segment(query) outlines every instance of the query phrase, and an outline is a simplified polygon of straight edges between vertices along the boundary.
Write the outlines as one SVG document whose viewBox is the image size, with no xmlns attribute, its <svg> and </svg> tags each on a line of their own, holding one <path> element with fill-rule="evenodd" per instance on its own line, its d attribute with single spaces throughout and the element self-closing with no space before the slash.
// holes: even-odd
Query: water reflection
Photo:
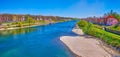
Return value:
<svg viewBox="0 0 120 57">
<path fill-rule="evenodd" d="M 0 31 L 0 38 L 5 37 L 9 37 L 11 35 L 24 34 L 37 30 L 37 29 L 33 27 L 34 28 L 28 28 L 20 29 L 12 30 L 8 30 Z"/>
</svg>

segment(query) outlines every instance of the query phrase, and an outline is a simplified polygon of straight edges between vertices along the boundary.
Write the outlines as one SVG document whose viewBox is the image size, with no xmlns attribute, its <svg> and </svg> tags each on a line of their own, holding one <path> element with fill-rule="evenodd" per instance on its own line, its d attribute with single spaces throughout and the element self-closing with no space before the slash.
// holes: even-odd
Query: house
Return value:
<svg viewBox="0 0 120 57">
<path fill-rule="evenodd" d="M 104 18 L 101 17 L 97 19 L 97 23 L 100 25 L 104 25 Z"/>
<path fill-rule="evenodd" d="M 33 19 L 39 21 L 39 20 L 43 20 L 44 22 L 53 23 L 55 21 L 62 19 L 61 17 L 57 16 L 49 16 L 35 15 L 27 15 L 13 14 L 0 14 L 0 22 L 14 22 L 25 21 L 26 20 L 26 16 L 28 16 Z M 63 18 L 68 20 L 70 18 L 66 17 L 63 17 Z M 72 18 L 71 17 L 71 19 L 72 19 Z"/>
<path fill-rule="evenodd" d="M 11 15 L 5 14 L 0 14 L 0 22 L 7 22 L 11 21 L 12 17 Z"/>
<path fill-rule="evenodd" d="M 92 23 L 97 24 L 99 23 L 98 19 L 100 18 L 94 17 L 89 17 L 85 19 L 83 20 L 85 20 Z"/>
<path fill-rule="evenodd" d="M 109 26 L 114 25 L 118 23 L 118 21 L 115 17 L 114 19 L 114 16 L 110 15 L 108 16 L 106 16 L 104 20 L 105 25 Z"/>
<path fill-rule="evenodd" d="M 91 17 L 83 19 L 83 20 L 87 20 L 85 21 L 90 22 L 96 24 L 109 26 L 113 25 L 118 24 L 118 20 L 113 16 L 111 15 L 107 15 L 109 16 L 99 17 L 101 18 L 95 17 Z"/>
</svg>

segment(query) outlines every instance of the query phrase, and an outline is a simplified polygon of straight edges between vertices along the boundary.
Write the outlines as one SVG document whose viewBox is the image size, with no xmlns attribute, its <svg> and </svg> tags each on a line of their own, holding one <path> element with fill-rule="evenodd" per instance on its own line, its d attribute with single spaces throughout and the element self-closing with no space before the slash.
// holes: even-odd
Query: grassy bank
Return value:
<svg viewBox="0 0 120 57">
<path fill-rule="evenodd" d="M 31 19 L 26 21 L 22 21 L 20 22 L 21 21 L 17 22 L 7 22 L 1 23 L 0 28 L 0 30 L 6 30 L 17 29 L 31 27 L 36 26 L 49 24 L 50 23 L 63 22 L 68 21 L 66 20 L 54 20 L 50 21 L 36 20 Z"/>
<path fill-rule="evenodd" d="M 79 27 L 83 30 L 83 32 L 87 34 L 101 39 L 107 43 L 107 44 L 115 47 L 120 48 L 120 36 L 112 33 L 107 32 L 102 29 L 100 29 L 102 28 L 98 26 L 96 27 L 97 26 L 93 24 L 85 21 L 83 20 L 82 20 L 77 23 Z M 98 28 L 97 29 L 97 27 L 98 27 Z"/>
</svg>

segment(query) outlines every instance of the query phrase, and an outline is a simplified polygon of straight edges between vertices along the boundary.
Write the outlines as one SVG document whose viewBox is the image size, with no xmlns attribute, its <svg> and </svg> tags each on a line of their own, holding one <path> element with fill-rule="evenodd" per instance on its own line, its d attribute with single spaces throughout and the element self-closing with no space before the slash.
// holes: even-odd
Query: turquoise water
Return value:
<svg viewBox="0 0 120 57">
<path fill-rule="evenodd" d="M 76 36 L 76 34 L 75 34 L 71 31 L 75 25 L 76 21 L 70 21 L 66 22 L 62 22 L 48 25 L 40 26 L 29 28 L 22 29 L 12 30 L 4 31 L 0 31 L 0 57 L 74 57 L 74 54 L 69 51 L 68 49 L 59 39 L 60 36 L 70 36 L 68 35 Z"/>
</svg>

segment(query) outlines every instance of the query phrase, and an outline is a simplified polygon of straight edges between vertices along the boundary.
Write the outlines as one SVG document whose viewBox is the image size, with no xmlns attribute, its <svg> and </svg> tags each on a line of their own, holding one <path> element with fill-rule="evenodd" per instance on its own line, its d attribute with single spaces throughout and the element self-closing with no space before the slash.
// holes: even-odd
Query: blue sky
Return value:
<svg viewBox="0 0 120 57">
<path fill-rule="evenodd" d="M 0 0 L 0 13 L 4 13 L 17 14 L 26 14 L 41 15 L 48 15 L 59 16 L 74 17 L 84 17 L 97 16 L 101 16 L 105 13 L 110 11 L 111 9 L 119 13 L 120 13 L 120 0 Z"/>
</svg>

